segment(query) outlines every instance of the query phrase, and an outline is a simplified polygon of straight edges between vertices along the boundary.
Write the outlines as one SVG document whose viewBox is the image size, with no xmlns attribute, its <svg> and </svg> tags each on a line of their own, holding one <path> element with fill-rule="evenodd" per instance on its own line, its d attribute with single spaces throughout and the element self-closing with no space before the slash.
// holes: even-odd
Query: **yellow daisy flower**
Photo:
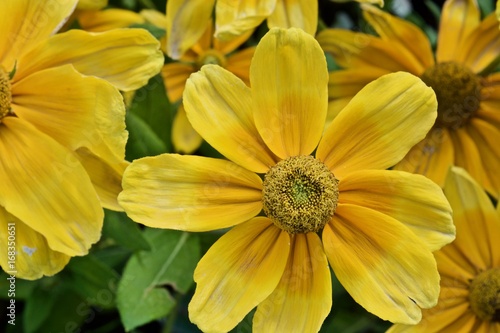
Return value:
<svg viewBox="0 0 500 333">
<path fill-rule="evenodd" d="M 444 191 L 453 210 L 453 216 L 457 231 L 456 240 L 435 253 L 439 271 L 441 276 L 441 290 L 437 307 L 423 311 L 423 317 L 421 323 L 414 326 L 394 325 L 388 332 L 392 333 L 401 332 L 450 333 L 465 332 L 469 333 L 482 332 L 489 333 L 500 332 L 500 249 L 497 244 L 500 237 L 500 205 L 495 209 L 489 198 L 477 182 L 470 177 L 463 168 L 453 167 L 448 174 L 445 185 Z"/>
<path fill-rule="evenodd" d="M 197 156 L 168 154 L 136 160 L 126 169 L 119 201 L 132 219 L 148 226 L 193 231 L 203 231 L 233 227 L 212 246 L 198 264 L 194 276 L 197 288 L 189 306 L 190 319 L 204 331 L 218 332 L 231 330 L 252 308 L 257 307 L 252 326 L 255 332 L 318 331 L 332 304 L 329 262 L 340 281 L 357 302 L 381 318 L 401 323 L 418 323 L 422 310 L 435 305 L 439 291 L 439 278 L 432 252 L 454 239 L 450 207 L 439 187 L 423 176 L 385 169 L 400 160 L 414 144 L 423 138 L 435 120 L 437 107 L 434 93 L 417 78 L 407 73 L 398 73 L 383 77 L 364 88 L 339 115 L 321 138 L 327 110 L 327 92 L 328 74 L 324 54 L 313 37 L 298 29 L 273 28 L 261 40 L 255 51 L 250 70 L 251 87 L 221 66 L 205 65 L 188 80 L 184 94 L 184 103 L 189 120 L 202 137 L 231 161 Z"/>
<path fill-rule="evenodd" d="M 34 279 L 59 272 L 73 256 L 86 254 L 91 245 L 99 239 L 103 220 L 102 206 L 121 210 L 116 200 L 121 187 L 121 176 L 127 164 L 124 159 L 126 137 L 123 100 L 117 87 L 123 90 L 136 89 L 147 81 L 153 72 L 159 72 L 163 59 L 158 43 L 149 33 L 141 30 L 118 31 L 108 34 L 90 34 L 77 30 L 53 35 L 75 8 L 77 1 L 7 0 L 0 2 L 0 11 L 3 16 L 0 26 L 3 36 L 0 40 L 0 172 L 0 264 L 2 269 L 21 278 Z M 15 225 L 15 240 L 10 233 L 10 225 Z M 15 264 L 13 268 L 9 252 L 13 253 Z"/>
<path fill-rule="evenodd" d="M 365 18 L 380 36 L 375 36 L 338 29 L 323 30 L 317 37 L 324 50 L 332 53 L 338 64 L 346 69 L 332 73 L 330 77 L 329 95 L 331 99 L 329 117 L 333 118 L 363 86 L 382 75 L 397 71 L 406 71 L 418 76 L 435 91 L 438 101 L 438 116 L 432 129 L 425 139 L 412 148 L 406 157 L 397 165 L 396 169 L 423 174 L 443 186 L 449 166 L 456 165 L 463 167 L 491 194 L 498 197 L 500 186 L 500 152 L 498 144 L 500 140 L 500 113 L 498 107 L 500 100 L 500 73 L 491 73 L 500 52 L 500 32 L 494 12 L 481 21 L 479 9 L 475 0 L 447 0 L 443 7 L 435 59 L 426 35 L 415 25 L 368 5 L 362 5 Z"/>
</svg>

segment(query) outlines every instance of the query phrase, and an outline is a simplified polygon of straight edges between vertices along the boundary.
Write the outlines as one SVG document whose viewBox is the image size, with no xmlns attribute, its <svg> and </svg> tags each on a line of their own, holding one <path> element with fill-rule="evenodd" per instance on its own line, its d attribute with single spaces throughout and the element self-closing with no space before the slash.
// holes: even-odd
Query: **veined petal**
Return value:
<svg viewBox="0 0 500 333">
<path fill-rule="evenodd" d="M 17 0 L 15 1 L 0 1 L 0 13 L 2 13 L 2 19 L 0 22 L 0 30 L 4 37 L 0 39 L 0 62 L 7 71 L 11 71 L 14 67 L 16 61 L 33 47 L 48 38 L 60 28 L 73 11 L 78 1 L 76 0 L 63 0 L 55 2 L 35 0 Z"/>
<path fill-rule="evenodd" d="M 262 38 L 256 49 L 250 70 L 250 78 L 254 103 L 254 117 L 256 126 L 264 141 L 273 152 L 281 158 L 300 155 L 308 155 L 315 149 L 321 136 L 326 116 L 328 100 L 328 74 L 325 56 L 315 39 L 298 28 L 285 29 L 273 28 Z"/>
<path fill-rule="evenodd" d="M 195 293 L 189 305 L 189 319 L 205 332 L 218 332 L 229 331 L 241 321 L 249 311 L 269 296 L 275 289 L 283 274 L 290 249 L 290 238 L 287 233 L 274 226 L 270 220 L 264 217 L 257 217 L 241 225 L 235 227 L 220 238 L 208 251 L 200 261 L 194 273 L 194 279 L 197 284 Z"/>
<path fill-rule="evenodd" d="M 422 174 L 435 182 L 441 187 L 443 187 L 448 170 L 455 162 L 454 146 L 448 129 L 442 129 L 434 128 L 430 130 L 425 139 L 420 142 L 411 149 L 401 162 L 394 166 L 394 169 L 414 173 Z"/>
<path fill-rule="evenodd" d="M 203 139 L 194 129 L 187 118 L 186 113 L 182 104 L 181 104 L 178 109 L 173 121 L 172 126 L 172 143 L 176 151 L 182 153 L 187 154 L 191 154 L 199 148 L 203 141 Z"/>
<path fill-rule="evenodd" d="M 390 73 L 389 71 L 376 67 L 363 66 L 362 68 L 352 68 L 330 72 L 329 77 L 328 90 L 329 98 L 331 99 L 348 97 L 352 98 L 365 86 L 372 81 L 386 74 Z"/>
<path fill-rule="evenodd" d="M 147 157 L 133 161 L 124 173 L 123 180 L 123 189 L 118 198 L 120 204 L 131 218 L 138 222 L 152 227 L 194 231 L 204 231 L 225 228 L 245 221 L 257 215 L 262 208 L 262 181 L 257 175 L 231 162 L 223 160 L 196 156 L 169 154 L 164 154 L 153 157 Z"/>
<path fill-rule="evenodd" d="M 169 0 L 167 3 L 166 13 L 167 27 L 166 25 L 167 40 L 166 49 L 168 56 L 177 60 L 181 58 L 184 53 L 196 43 L 204 33 L 211 18 L 215 0 Z"/>
<path fill-rule="evenodd" d="M 224 41 L 220 40 L 216 38 L 213 38 L 213 48 L 218 51 L 225 55 L 226 55 L 234 51 L 243 44 L 250 38 L 254 31 L 253 29 L 252 29 L 230 40 Z"/>
<path fill-rule="evenodd" d="M 365 86 L 338 115 L 326 131 L 318 147 L 316 156 L 328 166 L 336 176 L 342 177 L 351 171 L 366 169 L 385 169 L 398 163 L 414 145 L 423 139 L 433 124 L 437 115 L 437 101 L 433 90 L 416 77 L 408 73 L 400 72 L 386 75 Z"/>
<path fill-rule="evenodd" d="M 441 250 L 434 253 L 441 278 L 441 285 L 444 281 L 448 281 L 447 284 L 455 288 L 463 288 L 468 290 L 470 281 L 474 278 L 477 273 L 476 268 L 470 265 L 469 259 L 463 255 L 463 254 L 453 243 L 442 248 Z"/>
<path fill-rule="evenodd" d="M 439 293 L 439 276 L 434 258 L 426 245 L 412 232 L 404 225 L 388 216 L 368 208 L 347 204 L 339 204 L 333 220 L 324 227 L 323 234 L 323 242 L 328 259 L 338 279 L 353 298 L 357 302 L 370 312 L 385 320 L 407 324 L 417 324 L 421 318 L 421 308 L 429 308 L 436 305 Z"/>
<path fill-rule="evenodd" d="M 186 82 L 189 77 L 192 73 L 196 72 L 196 68 L 192 64 L 177 63 L 173 62 L 164 65 L 162 69 L 161 73 L 164 83 L 167 95 L 170 101 L 170 102 L 174 103 L 181 99 L 185 88 Z"/>
<path fill-rule="evenodd" d="M 145 18 L 139 14 L 130 10 L 115 8 L 108 8 L 110 9 L 95 11 L 96 10 L 88 11 L 83 11 L 78 14 L 77 19 L 81 29 L 90 32 L 102 32 L 119 28 L 125 28 L 135 24 L 141 24 L 146 22 Z"/>
<path fill-rule="evenodd" d="M 192 75 L 186 84 L 183 101 L 187 116 L 194 129 L 211 145 L 230 160 L 250 170 L 264 174 L 278 159 L 268 149 L 256 129 L 252 114 L 255 108 L 251 95 L 250 89 L 240 79 L 218 65 L 204 65 L 200 71 Z"/>
<path fill-rule="evenodd" d="M 77 8 L 80 10 L 98 10 L 103 8 L 107 6 L 108 2 L 108 0 L 79 0 L 78 3 Z"/>
<path fill-rule="evenodd" d="M 34 280 L 46 276 L 50 276 L 55 274 L 62 270 L 69 261 L 70 257 L 62 253 L 53 250 L 49 247 L 45 238 L 39 233 L 29 227 L 19 219 L 7 212 L 4 208 L 0 206 L 0 249 L 3 253 L 0 256 L 0 265 L 4 271 L 19 278 L 30 280 Z"/>
<path fill-rule="evenodd" d="M 145 85 L 151 77 L 160 72 L 164 62 L 164 57 L 159 48 L 160 44 L 150 33 L 143 29 L 130 29 L 116 29 L 101 33 L 89 33 L 81 30 L 73 29 L 64 33 L 53 36 L 44 43 L 39 45 L 23 57 L 19 59 L 18 70 L 15 77 L 19 79 L 31 73 L 47 68 L 60 66 L 66 64 L 71 64 L 82 74 L 100 77 L 108 81 L 123 91 L 135 90 Z"/>
<path fill-rule="evenodd" d="M 229 40 L 246 32 L 249 30 L 253 29 L 263 22 L 275 9 L 277 0 L 218 0 L 216 4 L 216 26 L 215 37 L 221 40 Z"/>
<path fill-rule="evenodd" d="M 52 139 L 21 119 L 13 117 L 5 117 L 0 126 L 0 156 L 10 157 L 0 159 L 0 182 L 4 190 L 0 192 L 0 205 L 27 225 L 45 237 L 50 248 L 58 252 L 71 256 L 86 254 L 91 245 L 99 239 L 103 220 L 103 212 L 97 196 L 89 178 L 84 169 L 72 153 Z"/>
<path fill-rule="evenodd" d="M 348 174 L 339 184 L 339 203 L 347 203 L 369 208 L 385 214 L 401 222 L 411 230 L 427 245 L 430 250 L 434 251 L 451 242 L 455 237 L 455 228 L 453 224 L 450 207 L 440 187 L 425 177 L 405 172 L 382 170 L 365 170 Z"/>
<path fill-rule="evenodd" d="M 332 304 L 332 291 L 330 271 L 325 253 L 318 235 L 313 233 L 297 234 L 291 238 L 290 253 L 284 273 L 278 285 L 271 295 L 259 305 L 253 319 L 253 332 L 318 332 L 324 320 L 330 311 Z"/>
<path fill-rule="evenodd" d="M 483 269 L 494 266 L 492 253 L 499 249 L 496 245 L 500 235 L 500 219 L 495 209 L 490 200 L 484 191 L 469 175 L 465 170 L 457 167 L 453 167 L 448 174 L 444 190 L 453 210 L 453 216 L 457 231 L 457 237 L 453 244 L 479 269 Z"/>
<path fill-rule="evenodd" d="M 422 72 L 427 68 L 434 64 L 434 57 L 429 40 L 422 30 L 417 26 L 410 22 L 392 15 L 373 6 L 366 4 L 362 4 L 363 16 L 376 31 L 381 38 L 391 43 L 396 43 L 407 49 L 412 56 L 412 60 L 416 63 L 420 63 Z"/>
<path fill-rule="evenodd" d="M 252 59 L 254 55 L 255 49 L 254 47 L 251 47 L 235 53 L 227 58 L 227 62 L 225 66 L 226 69 L 237 76 L 244 81 L 246 85 L 250 86 L 250 67 Z"/>
<path fill-rule="evenodd" d="M 437 44 L 436 58 L 437 62 L 453 61 L 457 60 L 457 56 L 464 50 L 464 43 L 469 35 L 480 23 L 480 12 L 476 0 L 449 0 L 444 3 L 441 15 L 438 37 Z"/>
<path fill-rule="evenodd" d="M 277 0 L 275 9 L 268 18 L 267 22 L 269 28 L 276 27 L 285 28 L 289 28 L 293 27 L 301 29 L 313 36 L 315 35 L 318 23 L 318 1 L 302 0 Z"/>
</svg>

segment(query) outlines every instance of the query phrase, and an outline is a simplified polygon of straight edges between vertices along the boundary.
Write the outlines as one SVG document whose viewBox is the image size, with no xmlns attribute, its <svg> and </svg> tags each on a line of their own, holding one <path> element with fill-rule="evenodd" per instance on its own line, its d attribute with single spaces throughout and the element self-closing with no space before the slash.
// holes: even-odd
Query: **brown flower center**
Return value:
<svg viewBox="0 0 500 333">
<path fill-rule="evenodd" d="M 485 321 L 490 321 L 500 323 L 500 268 L 493 268 L 482 272 L 473 279 L 469 287 L 469 301 L 473 312 L 481 319 Z"/>
<path fill-rule="evenodd" d="M 455 129 L 463 126 L 479 108 L 481 84 L 480 78 L 467 68 L 459 63 L 453 62 L 443 62 L 435 65 L 427 69 L 423 74 L 421 78 L 428 86 L 432 87 L 435 92 L 438 103 L 438 115 L 436 121 L 435 126 L 439 128 L 451 128 Z"/>
<path fill-rule="evenodd" d="M 224 67 L 226 64 L 226 59 L 224 55 L 220 52 L 216 50 L 212 49 L 210 49 L 201 54 L 198 59 L 197 62 L 198 67 L 201 68 L 203 65 L 212 64 L 218 65 Z"/>
<path fill-rule="evenodd" d="M 291 234 L 314 232 L 319 232 L 334 215 L 338 201 L 338 181 L 333 174 L 323 163 L 311 156 L 294 156 L 281 161 L 271 168 L 265 176 L 263 184 L 263 208 L 265 213 L 274 223 L 278 227 Z"/>
<path fill-rule="evenodd" d="M 11 108 L 12 97 L 11 88 L 11 84 L 9 75 L 1 65 L 0 68 L 0 121 L 10 112 Z"/>
</svg>

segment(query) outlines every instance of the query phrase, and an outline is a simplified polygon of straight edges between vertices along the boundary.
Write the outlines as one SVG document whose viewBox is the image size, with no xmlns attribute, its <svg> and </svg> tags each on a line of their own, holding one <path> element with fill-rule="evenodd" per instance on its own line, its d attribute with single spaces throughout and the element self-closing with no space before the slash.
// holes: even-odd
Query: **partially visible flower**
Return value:
<svg viewBox="0 0 500 333">
<path fill-rule="evenodd" d="M 159 72 L 163 59 L 158 42 L 146 31 L 135 29 L 120 30 L 104 34 L 91 34 L 77 30 L 53 35 L 75 8 L 76 0 L 60 0 L 55 3 L 48 0 L 5 0 L 0 2 L 3 36 L 0 40 L 0 166 L 0 262 L 2 269 L 21 278 L 32 279 L 55 274 L 64 267 L 71 257 L 86 254 L 91 245 L 100 238 L 103 216 L 102 206 L 112 209 L 121 210 L 116 198 L 121 188 L 121 176 L 127 164 L 124 159 L 126 136 L 124 117 L 125 109 L 119 90 L 137 89 L 153 75 Z M 15 227 L 15 251 L 8 248 L 10 225 Z"/>
<path fill-rule="evenodd" d="M 329 262 L 339 280 L 358 303 L 383 319 L 409 324 L 417 323 L 421 317 L 421 309 L 435 306 L 439 292 L 439 277 L 432 252 L 455 239 L 451 210 L 440 188 L 424 176 L 386 169 L 404 157 L 410 148 L 425 136 L 435 120 L 437 107 L 434 92 L 419 79 L 407 73 L 397 73 L 382 77 L 364 88 L 340 114 L 322 136 L 327 109 L 327 90 L 328 76 L 325 55 L 313 37 L 299 29 L 272 28 L 261 40 L 256 49 L 250 69 L 250 87 L 223 67 L 208 64 L 189 77 L 183 97 L 188 119 L 198 133 L 230 161 L 198 156 L 167 154 L 135 160 L 126 170 L 119 201 L 131 218 L 148 226 L 193 231 L 203 231 L 233 227 L 212 246 L 198 264 L 193 277 L 198 286 L 189 306 L 189 318 L 206 332 L 225 332 L 235 327 L 251 309 L 257 306 L 253 321 L 253 332 L 317 332 L 332 306 Z"/>
<path fill-rule="evenodd" d="M 500 248 L 498 244 L 500 237 L 500 204 L 495 208 L 491 201 L 479 184 L 469 176 L 465 170 L 453 166 L 448 174 L 444 190 L 453 210 L 453 217 L 456 228 L 456 238 L 454 242 L 444 247 L 435 254 L 439 271 L 441 276 L 441 290 L 437 306 L 423 311 L 422 321 L 416 326 L 395 325 L 389 329 L 389 333 L 403 332 L 408 333 L 454 333 L 458 332 L 477 333 L 482 332 L 489 333 L 500 332 Z"/>
<path fill-rule="evenodd" d="M 378 36 L 338 29 L 327 29 L 318 34 L 318 40 L 325 51 L 332 53 L 337 63 L 345 69 L 331 73 L 329 87 L 329 119 L 333 118 L 352 98 L 367 83 L 385 74 L 398 71 L 406 71 L 418 76 L 435 91 L 438 101 L 438 116 L 432 129 L 424 140 L 417 144 L 400 163 L 396 165 L 396 169 L 423 174 L 443 187 L 449 166 L 456 165 L 464 168 L 490 193 L 498 198 L 500 187 L 500 151 L 498 143 L 500 139 L 500 72 L 493 72 L 500 55 L 500 32 L 494 12 L 481 21 L 479 9 L 475 0 L 447 0 L 443 6 L 435 59 L 427 36 L 416 25 L 368 5 L 362 5 L 364 17 L 377 32 Z"/>
<path fill-rule="evenodd" d="M 107 6 L 108 4 L 108 0 L 79 0 L 76 9 L 79 10 L 99 10 Z"/>
</svg>

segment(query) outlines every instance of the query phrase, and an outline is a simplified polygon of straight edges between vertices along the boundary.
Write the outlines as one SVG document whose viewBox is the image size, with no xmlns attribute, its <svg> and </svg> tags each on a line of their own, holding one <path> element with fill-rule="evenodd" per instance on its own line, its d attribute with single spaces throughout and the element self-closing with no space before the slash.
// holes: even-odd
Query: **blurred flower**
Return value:
<svg viewBox="0 0 500 333">
<path fill-rule="evenodd" d="M 53 275 L 64 267 L 71 256 L 85 255 L 92 244 L 99 240 L 103 218 L 102 206 L 121 211 L 116 199 L 121 187 L 121 176 L 127 164 L 124 160 L 126 134 L 124 118 L 125 108 L 119 90 L 132 90 L 144 85 L 151 76 L 159 72 L 163 59 L 158 43 L 148 32 L 137 29 L 123 30 L 105 34 L 91 34 L 77 30 L 53 35 L 75 8 L 76 1 L 9 0 L 0 2 L 3 36 L 0 40 L 0 152 L 3 157 L 0 161 L 0 181 L 2 188 L 0 195 L 0 264 L 4 270 L 26 279 L 35 279 L 45 275 Z M 8 223 L 15 223 L 15 268 L 8 262 Z"/>
<path fill-rule="evenodd" d="M 435 306 L 439 292 L 439 278 L 435 261 L 431 252 L 452 241 L 454 236 L 450 207 L 439 187 L 423 176 L 385 169 L 400 160 L 412 146 L 423 138 L 435 120 L 437 107 L 434 93 L 417 78 L 407 73 L 390 74 L 366 86 L 339 115 L 321 138 L 327 110 L 327 66 L 323 52 L 314 38 L 299 29 L 272 28 L 262 39 L 256 49 L 250 71 L 250 86 L 220 66 L 205 65 L 187 81 L 184 97 L 184 105 L 191 124 L 202 137 L 231 161 L 197 156 L 167 154 L 135 160 L 126 170 L 119 201 L 131 218 L 148 226 L 193 231 L 207 231 L 235 226 L 212 246 L 198 264 L 194 276 L 197 287 L 189 307 L 190 319 L 204 331 L 230 331 L 253 307 L 258 306 L 253 321 L 254 332 L 317 332 L 332 307 L 329 261 L 337 277 L 354 299 L 368 310 L 384 319 L 408 324 L 420 321 L 421 309 Z"/>
<path fill-rule="evenodd" d="M 395 325 L 387 332 L 418 332 L 427 333 L 442 332 L 446 333 L 465 332 L 500 332 L 500 249 L 497 244 L 500 237 L 500 204 L 495 208 L 482 188 L 461 168 L 453 167 L 448 174 L 444 190 L 453 210 L 453 217 L 456 227 L 456 240 L 435 253 L 439 271 L 441 276 L 441 290 L 437 307 L 423 311 L 422 321 L 416 326 Z"/>
<path fill-rule="evenodd" d="M 318 40 L 325 51 L 332 53 L 337 63 L 346 69 L 333 72 L 330 77 L 329 94 L 331 101 L 329 108 L 329 119 L 333 118 L 364 85 L 389 72 L 406 71 L 421 77 L 423 81 L 435 90 L 438 101 L 438 116 L 432 129 L 424 140 L 417 144 L 395 168 L 401 170 L 423 174 L 443 187 L 447 171 L 452 164 L 465 168 L 490 194 L 498 197 L 500 186 L 500 150 L 498 144 L 500 140 L 500 73 L 490 73 L 495 68 L 500 51 L 500 33 L 494 12 L 480 22 L 480 11 L 475 1 L 447 0 L 443 7 L 435 59 L 429 42 L 425 34 L 415 25 L 368 5 L 363 5 L 363 15 L 381 37 L 337 29 L 324 30 L 318 36 Z"/>
</svg>

